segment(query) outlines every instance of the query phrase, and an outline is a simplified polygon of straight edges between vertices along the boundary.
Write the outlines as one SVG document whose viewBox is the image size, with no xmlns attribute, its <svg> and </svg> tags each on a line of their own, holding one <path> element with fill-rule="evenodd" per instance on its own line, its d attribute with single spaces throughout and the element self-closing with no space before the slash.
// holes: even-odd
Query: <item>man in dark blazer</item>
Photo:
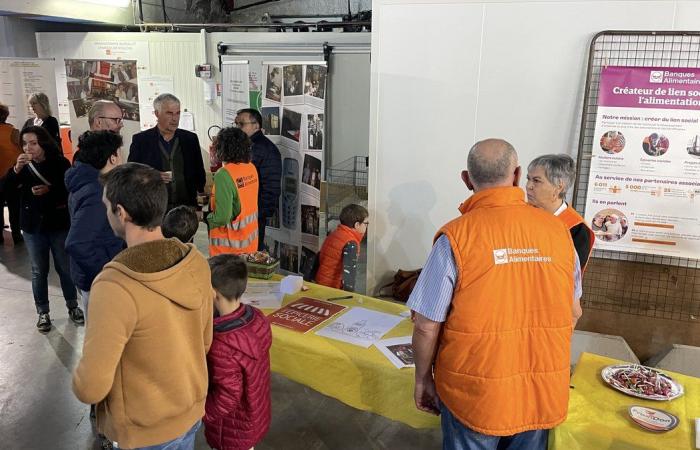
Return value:
<svg viewBox="0 0 700 450">
<path fill-rule="evenodd" d="M 168 210 L 181 205 L 191 206 L 199 209 L 197 205 L 197 192 L 203 192 L 206 181 L 206 176 L 200 147 L 197 135 L 186 130 L 179 129 L 180 111 L 180 101 L 173 94 L 161 94 L 154 101 L 154 110 L 157 120 L 157 124 L 154 128 L 135 134 L 132 139 L 128 161 L 146 164 L 161 172 L 161 177 L 168 185 Z"/>
<path fill-rule="evenodd" d="M 265 249 L 264 239 L 267 218 L 274 216 L 278 209 L 281 190 L 281 182 L 282 166 L 280 150 L 262 133 L 262 117 L 258 110 L 252 109 L 241 109 L 237 114 L 233 123 L 250 137 L 252 145 L 252 161 L 258 172 L 259 183 L 258 200 L 258 218 L 259 232 L 258 239 L 259 250 Z"/>
</svg>

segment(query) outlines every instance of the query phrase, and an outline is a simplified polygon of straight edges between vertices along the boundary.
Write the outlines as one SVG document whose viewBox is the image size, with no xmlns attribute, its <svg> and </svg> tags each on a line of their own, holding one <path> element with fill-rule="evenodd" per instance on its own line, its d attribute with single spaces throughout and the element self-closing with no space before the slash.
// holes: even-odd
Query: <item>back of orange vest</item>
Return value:
<svg viewBox="0 0 700 450">
<path fill-rule="evenodd" d="M 241 210 L 238 216 L 232 219 L 231 223 L 225 226 L 211 229 L 209 233 L 209 252 L 210 256 L 227 253 L 236 254 L 254 253 L 258 248 L 258 204 L 257 206 L 259 183 L 257 170 L 252 163 L 228 163 L 222 167 L 229 173 L 237 189 L 240 202 Z M 211 204 L 215 205 L 216 191 L 213 189 Z"/>
<path fill-rule="evenodd" d="M 470 211 L 440 229 L 450 240 L 458 271 L 458 284 L 455 288 L 451 310 L 444 326 L 435 368 L 436 387 L 441 400 L 456 417 L 469 428 L 484 434 L 506 436 L 534 429 L 548 429 L 565 420 L 568 404 L 569 357 L 572 328 L 574 249 L 568 230 L 558 218 L 542 210 L 526 205 L 520 188 L 496 188 L 473 195 Z"/>
</svg>

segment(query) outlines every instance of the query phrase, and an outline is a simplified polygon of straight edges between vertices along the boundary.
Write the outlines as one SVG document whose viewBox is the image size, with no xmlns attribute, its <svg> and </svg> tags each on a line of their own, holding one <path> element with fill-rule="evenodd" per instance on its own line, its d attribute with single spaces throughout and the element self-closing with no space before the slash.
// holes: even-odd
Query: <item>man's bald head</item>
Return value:
<svg viewBox="0 0 700 450">
<path fill-rule="evenodd" d="M 105 130 L 119 133 L 120 130 L 123 126 L 123 113 L 120 107 L 112 101 L 106 100 L 99 100 L 94 103 L 88 114 L 88 121 L 91 131 L 98 131 Z"/>
<path fill-rule="evenodd" d="M 513 186 L 518 184 L 519 178 L 519 171 L 517 153 L 511 144 L 501 139 L 487 139 L 475 143 L 469 151 L 467 163 L 467 185 L 475 191 L 488 188 Z"/>
</svg>

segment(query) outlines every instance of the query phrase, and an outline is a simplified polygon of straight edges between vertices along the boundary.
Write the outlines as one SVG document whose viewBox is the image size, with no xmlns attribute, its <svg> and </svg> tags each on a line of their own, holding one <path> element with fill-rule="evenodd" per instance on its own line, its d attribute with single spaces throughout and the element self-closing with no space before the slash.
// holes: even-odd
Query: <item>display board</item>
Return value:
<svg viewBox="0 0 700 450">
<path fill-rule="evenodd" d="M 700 69 L 671 67 L 638 67 L 608 66 L 601 69 L 595 130 L 597 145 L 593 146 L 586 199 L 585 218 L 597 236 L 596 248 L 650 254 L 669 255 L 687 258 L 698 258 L 700 254 L 700 210 L 695 201 L 700 195 Z"/>
<path fill-rule="evenodd" d="M 141 130 L 141 115 L 139 105 L 139 96 L 137 62 L 133 60 L 99 60 L 65 59 L 67 96 L 69 104 L 71 131 L 74 137 L 73 141 L 77 143 L 77 137 L 89 129 L 88 114 L 95 102 L 99 100 L 108 100 L 113 101 L 122 109 L 123 117 L 123 128 L 121 134 L 131 136 Z"/>
<path fill-rule="evenodd" d="M 327 70 L 324 61 L 312 64 L 265 64 L 263 84 L 261 113 L 263 118 L 263 129 L 269 139 L 278 146 L 282 159 L 281 195 L 278 216 L 269 221 L 266 233 L 266 245 L 274 256 L 280 258 L 280 268 L 286 272 L 299 273 L 319 250 L 320 202 L 320 187 L 324 155 L 324 132 L 326 85 Z"/>
<path fill-rule="evenodd" d="M 0 101 L 9 107 L 10 113 L 7 122 L 20 129 L 28 118 L 33 117 L 33 113 L 28 102 L 29 95 L 39 92 L 45 93 L 48 97 L 54 115 L 58 114 L 57 90 L 54 69 L 55 59 L 19 58 L 0 58 Z"/>
<path fill-rule="evenodd" d="M 282 160 L 281 196 L 277 215 L 268 220 L 265 243 L 271 254 L 280 260 L 280 269 L 287 273 L 300 273 L 307 262 L 319 251 L 320 205 L 320 185 L 323 175 L 326 146 L 325 125 L 325 107 L 327 99 L 327 67 L 325 61 L 283 61 L 269 61 L 258 58 L 250 58 L 247 65 L 240 60 L 224 60 L 222 67 L 223 90 L 222 103 L 222 121 L 224 126 L 232 124 L 236 111 L 244 107 L 252 107 L 260 110 L 263 120 L 262 128 L 267 137 L 279 148 Z"/>
</svg>

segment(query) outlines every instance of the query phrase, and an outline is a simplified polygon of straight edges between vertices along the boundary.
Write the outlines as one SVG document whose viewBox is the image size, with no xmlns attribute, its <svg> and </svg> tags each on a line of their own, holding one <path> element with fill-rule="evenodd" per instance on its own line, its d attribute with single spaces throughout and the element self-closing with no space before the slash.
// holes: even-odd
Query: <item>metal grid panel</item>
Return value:
<svg viewBox="0 0 700 450">
<path fill-rule="evenodd" d="M 700 319 L 700 261 L 693 259 L 596 249 L 588 266 L 584 282 L 583 306 L 588 308 L 683 321 L 696 321 Z M 574 207 L 583 214 L 586 202 L 593 146 L 601 69 L 606 66 L 650 66 L 692 68 L 700 67 L 700 32 L 670 32 L 606 31 L 595 36 L 591 43 L 577 164 L 578 170 L 573 199 Z"/>
</svg>

